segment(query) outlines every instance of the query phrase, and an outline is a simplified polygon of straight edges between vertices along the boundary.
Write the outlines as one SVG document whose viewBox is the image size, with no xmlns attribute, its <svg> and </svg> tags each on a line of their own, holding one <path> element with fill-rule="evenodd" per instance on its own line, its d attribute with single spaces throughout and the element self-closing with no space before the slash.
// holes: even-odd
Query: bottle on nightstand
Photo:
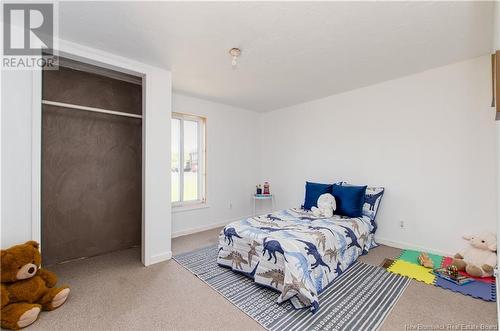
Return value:
<svg viewBox="0 0 500 331">
<path fill-rule="evenodd" d="M 260 184 L 256 186 L 256 194 L 258 195 L 262 194 L 262 188 Z"/>
<path fill-rule="evenodd" d="M 270 194 L 270 186 L 268 182 L 265 182 L 263 188 L 264 186 L 263 193 L 263 194 L 268 195 Z"/>
</svg>

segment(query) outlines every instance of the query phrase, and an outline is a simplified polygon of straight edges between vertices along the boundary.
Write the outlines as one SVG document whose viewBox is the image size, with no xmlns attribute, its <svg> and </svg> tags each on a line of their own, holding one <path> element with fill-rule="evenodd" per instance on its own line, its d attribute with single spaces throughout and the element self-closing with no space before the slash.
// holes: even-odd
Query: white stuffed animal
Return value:
<svg viewBox="0 0 500 331">
<path fill-rule="evenodd" d="M 319 217 L 321 216 L 326 217 L 332 217 L 333 215 L 333 211 L 336 210 L 336 202 L 334 196 L 328 193 L 326 193 L 319 196 L 317 203 L 318 207 L 312 207 L 311 210 L 314 216 Z"/>
<path fill-rule="evenodd" d="M 497 260 L 497 256 L 496 252 L 497 246 L 497 239 L 495 234 L 488 232 L 484 232 L 483 234 L 462 237 L 469 242 L 471 246 L 454 256 L 453 263 L 459 270 L 464 271 L 464 270 L 470 275 L 476 277 L 487 277 L 492 276 Z"/>
</svg>

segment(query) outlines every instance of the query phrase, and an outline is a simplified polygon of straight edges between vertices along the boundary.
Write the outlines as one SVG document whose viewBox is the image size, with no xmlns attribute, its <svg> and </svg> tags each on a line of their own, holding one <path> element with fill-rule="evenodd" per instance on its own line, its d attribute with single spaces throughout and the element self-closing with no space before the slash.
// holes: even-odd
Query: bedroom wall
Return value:
<svg viewBox="0 0 500 331">
<path fill-rule="evenodd" d="M 277 198 L 278 207 L 283 208 L 300 205 L 303 200 L 305 181 L 332 182 L 344 179 L 353 183 L 387 187 L 378 218 L 379 228 L 376 238 L 381 242 L 397 246 L 424 248 L 437 252 L 455 252 L 464 246 L 461 235 L 484 230 L 496 231 L 497 174 L 496 159 L 496 140 L 494 114 L 491 107 L 491 71 L 489 55 L 438 68 L 417 74 L 267 113 L 261 116 L 261 180 L 269 180 Z"/>
<path fill-rule="evenodd" d="M 188 96 L 178 93 L 173 93 L 173 111 L 207 117 L 207 208 L 187 210 L 173 209 L 172 220 L 172 232 L 174 237 L 221 226 L 231 221 L 251 214 L 251 198 L 257 178 L 258 168 L 258 137 L 257 132 L 259 114 L 247 110 Z"/>
<path fill-rule="evenodd" d="M 497 144 L 497 238 L 500 238 L 500 173 L 500 120 L 496 120 Z M 493 52 L 500 50 L 500 2 L 496 1 L 494 4 L 494 18 L 493 49 L 492 47 Z M 498 277 L 496 279 L 496 292 L 498 298 L 500 295 L 500 281 Z M 497 316 L 500 316 L 500 305 L 497 301 Z M 500 255 L 497 255 L 497 265 L 500 265 Z M 499 325 L 500 328 L 500 322 Z"/>
<path fill-rule="evenodd" d="M 7 247 L 13 244 L 31 239 L 31 160 L 32 154 L 31 149 L 32 129 L 31 125 L 32 117 L 32 95 L 33 75 L 32 71 L 10 71 L 6 70 L 1 72 L 1 155 L 2 159 L 1 168 L 1 248 Z"/>
<path fill-rule="evenodd" d="M 494 37 L 493 44 L 493 49 L 495 50 L 499 50 L 500 48 L 500 4 L 497 0 L 494 4 L 494 20 L 493 39 Z"/>
</svg>

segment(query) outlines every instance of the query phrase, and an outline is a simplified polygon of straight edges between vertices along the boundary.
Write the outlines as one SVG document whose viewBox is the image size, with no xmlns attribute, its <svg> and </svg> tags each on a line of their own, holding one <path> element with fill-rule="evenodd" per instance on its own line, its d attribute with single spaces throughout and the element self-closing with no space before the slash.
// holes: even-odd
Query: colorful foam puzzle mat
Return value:
<svg viewBox="0 0 500 331">
<path fill-rule="evenodd" d="M 430 270 L 420 265 L 414 264 L 401 259 L 397 259 L 387 270 L 394 273 L 398 274 L 429 284 L 434 284 L 436 276 L 428 271 Z"/>
<path fill-rule="evenodd" d="M 403 250 L 401 254 L 387 269 L 388 271 L 420 281 L 426 284 L 437 286 L 442 288 L 487 301 L 496 301 L 496 283 L 494 277 L 478 278 L 473 277 L 475 281 L 462 285 L 458 285 L 452 282 L 437 276 L 433 274 L 431 269 L 426 268 L 420 265 L 418 261 L 418 257 L 421 252 L 412 250 Z M 442 267 L 446 267 L 452 263 L 453 259 L 450 257 L 445 257 L 438 255 L 428 253 L 429 258 L 434 262 L 434 268 Z M 464 272 L 460 273 L 469 276 Z"/>
</svg>

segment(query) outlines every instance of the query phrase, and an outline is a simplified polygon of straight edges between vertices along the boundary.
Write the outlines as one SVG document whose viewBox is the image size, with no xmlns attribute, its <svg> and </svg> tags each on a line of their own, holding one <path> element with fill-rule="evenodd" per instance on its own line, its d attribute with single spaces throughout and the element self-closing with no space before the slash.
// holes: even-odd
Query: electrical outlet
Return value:
<svg viewBox="0 0 500 331">
<path fill-rule="evenodd" d="M 404 225 L 404 221 L 400 221 L 400 228 L 404 228 L 405 224 Z"/>
</svg>

